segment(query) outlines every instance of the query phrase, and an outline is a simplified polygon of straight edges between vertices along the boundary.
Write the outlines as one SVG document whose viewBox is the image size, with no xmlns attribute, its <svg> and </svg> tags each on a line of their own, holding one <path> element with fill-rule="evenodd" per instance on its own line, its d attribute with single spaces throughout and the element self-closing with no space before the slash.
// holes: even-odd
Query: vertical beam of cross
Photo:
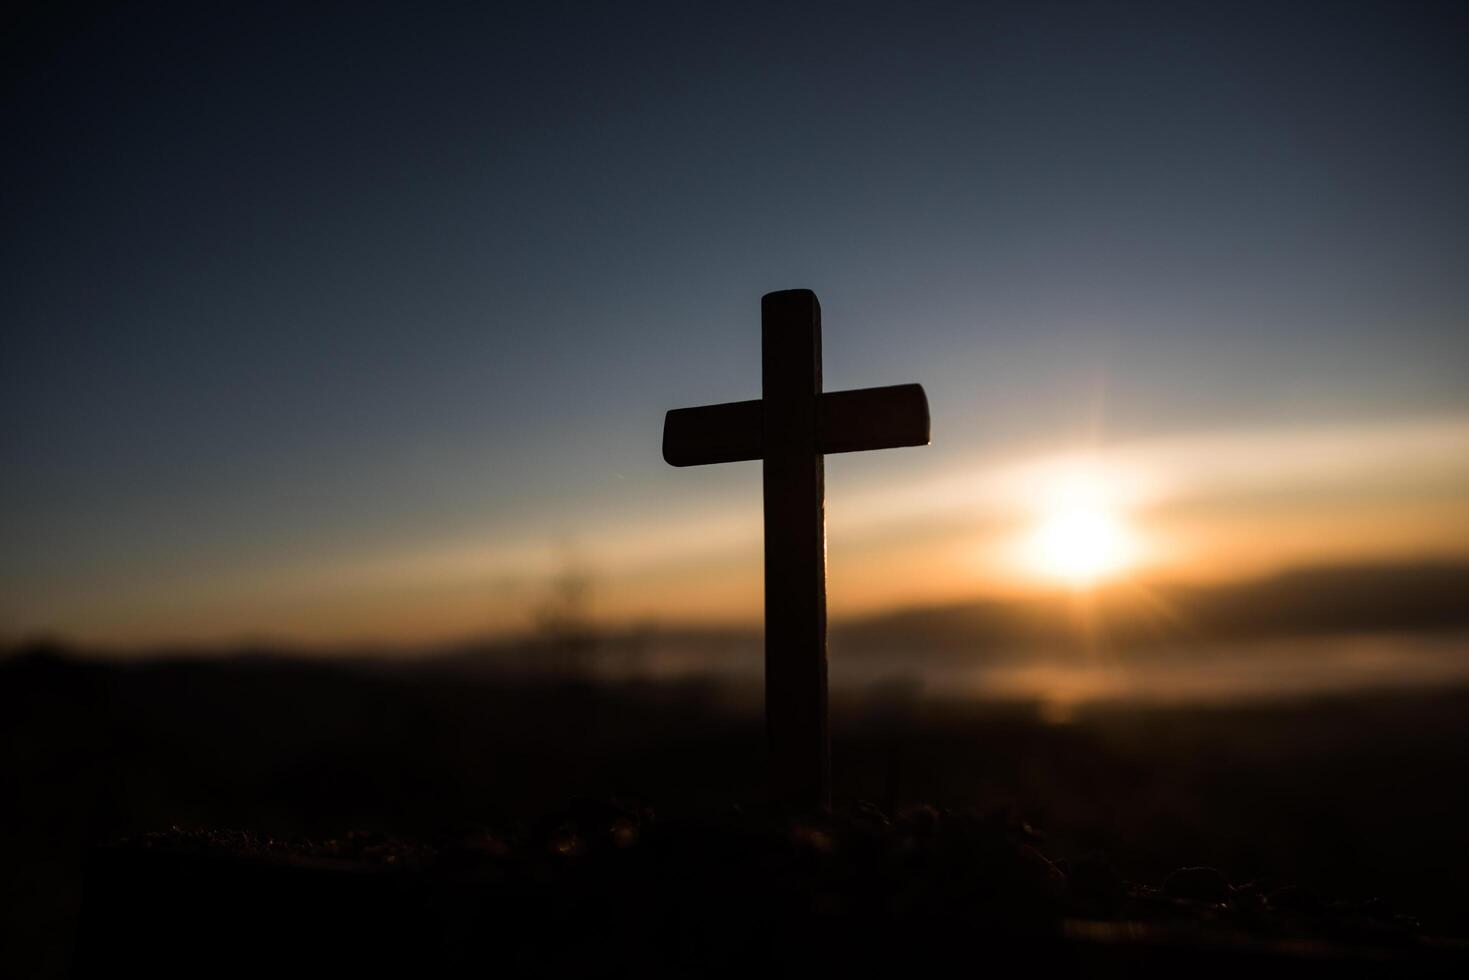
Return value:
<svg viewBox="0 0 1469 980">
<path fill-rule="evenodd" d="M 773 795 L 798 810 L 824 808 L 830 805 L 830 776 L 827 689 L 826 551 L 824 496 L 824 462 L 819 445 L 819 401 L 822 389 L 820 306 L 810 290 L 786 290 L 762 297 L 762 436 L 764 516 L 766 721 Z"/>
</svg>

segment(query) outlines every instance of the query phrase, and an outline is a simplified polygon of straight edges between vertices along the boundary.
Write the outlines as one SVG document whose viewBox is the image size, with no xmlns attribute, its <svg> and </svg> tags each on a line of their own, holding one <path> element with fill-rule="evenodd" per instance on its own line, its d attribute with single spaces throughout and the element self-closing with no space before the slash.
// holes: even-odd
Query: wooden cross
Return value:
<svg viewBox="0 0 1469 980">
<path fill-rule="evenodd" d="M 788 289 L 762 296 L 762 399 L 673 410 L 666 413 L 662 453 L 669 465 L 684 466 L 763 459 L 765 614 L 765 703 L 772 797 L 777 805 L 796 811 L 824 809 L 831 806 L 827 692 L 824 454 L 923 445 L 929 442 L 930 423 L 925 392 L 916 384 L 823 393 L 822 386 L 820 307 L 813 291 Z"/>
</svg>

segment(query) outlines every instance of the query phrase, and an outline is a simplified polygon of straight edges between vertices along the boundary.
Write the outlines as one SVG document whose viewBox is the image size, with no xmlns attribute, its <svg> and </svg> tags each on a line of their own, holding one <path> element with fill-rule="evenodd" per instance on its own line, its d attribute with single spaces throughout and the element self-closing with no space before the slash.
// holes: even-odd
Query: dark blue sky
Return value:
<svg viewBox="0 0 1469 980">
<path fill-rule="evenodd" d="M 664 409 L 758 394 L 758 296 L 769 289 L 808 286 L 824 302 L 827 387 L 923 381 L 933 402 L 935 447 L 896 465 L 935 473 L 1001 448 L 1056 444 L 1101 428 L 1107 437 L 1452 414 L 1469 411 L 1469 137 L 1464 3 L 627 4 L 140 4 L 121 10 L 19 18 L 7 33 L 0 296 L 3 459 L 0 629 L 107 629 L 76 610 L 122 596 L 137 582 L 231 581 L 467 536 L 492 546 L 499 534 L 556 539 L 695 505 L 755 507 L 753 470 L 670 474 L 657 455 Z M 893 459 L 841 461 L 853 486 Z"/>
</svg>

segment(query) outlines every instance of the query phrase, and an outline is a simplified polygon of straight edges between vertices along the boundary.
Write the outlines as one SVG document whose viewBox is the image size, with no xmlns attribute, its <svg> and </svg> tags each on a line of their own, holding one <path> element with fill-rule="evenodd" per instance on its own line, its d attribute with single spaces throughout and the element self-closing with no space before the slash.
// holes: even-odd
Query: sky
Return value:
<svg viewBox="0 0 1469 980">
<path fill-rule="evenodd" d="M 799 286 L 821 297 L 826 388 L 922 382 L 932 407 L 932 446 L 827 459 L 832 615 L 1064 585 L 1065 569 L 1026 557 L 1051 530 L 1112 540 L 1113 572 L 1214 580 L 1300 564 L 1469 557 L 1469 60 L 1469 9 L 1458 3 L 340 4 L 215 3 L 31 8 L 9 16 L 0 102 L 0 639 L 49 632 L 104 646 L 275 637 L 306 643 L 415 642 L 524 629 L 560 577 L 587 575 L 596 617 L 612 622 L 757 622 L 760 610 L 760 464 L 674 469 L 659 457 L 665 410 L 759 396 L 759 296 Z"/>
</svg>

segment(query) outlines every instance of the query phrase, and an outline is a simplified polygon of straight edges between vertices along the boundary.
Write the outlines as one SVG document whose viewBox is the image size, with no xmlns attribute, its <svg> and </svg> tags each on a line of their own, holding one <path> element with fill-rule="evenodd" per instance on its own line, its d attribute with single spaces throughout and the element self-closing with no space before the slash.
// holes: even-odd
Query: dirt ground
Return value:
<svg viewBox="0 0 1469 980">
<path fill-rule="evenodd" d="M 92 844 L 172 829 L 245 829 L 257 839 L 367 840 L 375 833 L 428 842 L 522 835 L 573 799 L 610 800 L 663 821 L 721 813 L 759 801 L 763 740 L 754 693 L 700 680 L 668 684 L 508 683 L 455 670 L 298 662 L 266 658 L 114 666 L 34 653 L 0 662 L 0 753 L 14 794 L 3 812 L 5 974 L 62 976 L 72 962 L 83 886 L 83 856 Z M 895 820 L 905 812 L 1001 813 L 1040 836 L 1038 848 L 1065 870 L 1092 866 L 1123 881 L 1160 890 L 1180 867 L 1212 867 L 1232 886 L 1323 896 L 1411 921 L 1425 932 L 1463 935 L 1469 904 L 1463 884 L 1469 871 L 1469 690 L 1443 690 L 1212 708 L 1114 706 L 1080 710 L 1060 725 L 1032 704 L 946 701 L 892 686 L 833 701 L 834 777 L 839 810 L 865 800 Z"/>
</svg>

